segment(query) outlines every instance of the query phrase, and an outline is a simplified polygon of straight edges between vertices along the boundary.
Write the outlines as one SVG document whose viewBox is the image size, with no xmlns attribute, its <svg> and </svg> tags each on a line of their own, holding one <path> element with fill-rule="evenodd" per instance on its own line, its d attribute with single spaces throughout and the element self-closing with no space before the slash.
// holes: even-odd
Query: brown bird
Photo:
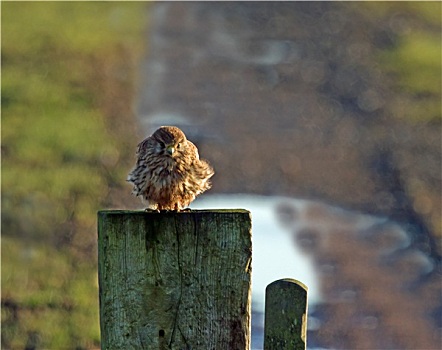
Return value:
<svg viewBox="0 0 442 350">
<path fill-rule="evenodd" d="M 162 126 L 138 145 L 136 166 L 129 174 L 127 180 L 134 185 L 132 193 L 143 198 L 149 209 L 178 211 L 187 207 L 197 196 L 210 188 L 211 184 L 209 180 L 214 174 L 213 168 L 204 160 L 200 160 L 197 148 L 191 141 L 187 140 L 185 135 L 179 128 L 172 126 Z"/>
</svg>

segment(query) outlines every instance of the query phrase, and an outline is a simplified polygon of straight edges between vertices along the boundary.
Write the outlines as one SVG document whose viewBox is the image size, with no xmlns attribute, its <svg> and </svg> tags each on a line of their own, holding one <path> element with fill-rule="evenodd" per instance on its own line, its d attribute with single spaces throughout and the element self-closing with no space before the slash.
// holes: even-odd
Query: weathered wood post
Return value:
<svg viewBox="0 0 442 350">
<path fill-rule="evenodd" d="M 250 341 L 251 275 L 251 223 L 250 212 L 243 210 L 223 210 L 203 211 L 161 213 L 129 211 L 99 211 L 98 216 L 98 249 L 101 341 L 102 349 L 229 349 L 248 350 Z"/>
<path fill-rule="evenodd" d="M 282 279 L 269 284 L 266 289 L 265 312 L 264 350 L 305 350 L 306 346 L 307 338 L 306 334 L 307 330 L 307 287 L 302 283 L 293 279 Z"/>
</svg>

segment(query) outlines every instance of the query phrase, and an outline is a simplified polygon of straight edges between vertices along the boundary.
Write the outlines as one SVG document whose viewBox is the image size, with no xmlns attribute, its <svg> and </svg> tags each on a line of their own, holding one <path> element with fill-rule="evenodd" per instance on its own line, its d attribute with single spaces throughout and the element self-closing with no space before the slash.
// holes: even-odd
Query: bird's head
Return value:
<svg viewBox="0 0 442 350">
<path fill-rule="evenodd" d="M 184 150 L 187 140 L 185 135 L 179 128 L 171 126 L 163 126 L 156 130 L 152 137 L 156 142 L 156 151 L 158 155 L 162 155 L 174 158 L 178 156 Z"/>
</svg>

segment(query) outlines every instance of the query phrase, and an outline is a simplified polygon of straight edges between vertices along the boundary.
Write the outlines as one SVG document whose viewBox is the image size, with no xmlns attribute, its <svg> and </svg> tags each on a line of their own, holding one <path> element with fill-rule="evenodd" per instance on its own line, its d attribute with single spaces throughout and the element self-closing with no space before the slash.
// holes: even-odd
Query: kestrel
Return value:
<svg viewBox="0 0 442 350">
<path fill-rule="evenodd" d="M 214 170 L 206 161 L 199 158 L 198 149 L 191 141 L 187 140 L 185 135 L 179 128 L 172 126 L 162 126 L 138 145 L 136 166 L 129 174 L 127 180 L 133 184 L 133 194 L 142 197 L 150 209 L 179 211 L 187 207 L 197 196 L 210 188 L 211 184 L 209 180 L 214 174 Z"/>
</svg>

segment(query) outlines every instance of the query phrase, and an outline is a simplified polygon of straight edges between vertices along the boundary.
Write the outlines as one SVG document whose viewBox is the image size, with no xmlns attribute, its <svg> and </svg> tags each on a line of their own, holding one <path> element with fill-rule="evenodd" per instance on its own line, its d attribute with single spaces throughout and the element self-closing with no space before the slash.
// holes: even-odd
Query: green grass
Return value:
<svg viewBox="0 0 442 350">
<path fill-rule="evenodd" d="M 442 2 L 430 2 L 426 1 L 420 2 L 413 2 L 365 2 L 354 6 L 373 19 L 378 19 L 390 17 L 394 14 L 401 14 L 409 19 L 408 28 L 402 33 L 397 34 L 397 41 L 393 47 L 380 52 L 377 58 L 384 73 L 392 75 L 392 87 L 401 98 L 392 103 L 396 110 L 392 112 L 401 119 L 412 123 L 439 121 L 442 117 L 441 113 L 442 61 L 441 20 Z"/>
<path fill-rule="evenodd" d="M 441 90 L 441 81 L 440 70 L 442 45 L 439 37 L 436 34 L 431 36 L 423 32 L 413 32 L 403 38 L 398 48 L 389 53 L 386 59 L 390 69 L 396 71 L 398 78 L 398 87 L 412 93 L 426 93 L 430 94 Z"/>
<path fill-rule="evenodd" d="M 395 90 L 407 94 L 410 102 L 404 107 L 405 101 L 400 101 L 403 118 L 416 121 L 415 122 L 437 120 L 441 118 L 441 105 L 440 101 L 442 81 L 441 78 L 441 57 L 442 47 L 440 34 L 421 31 L 415 31 L 406 35 L 400 40 L 399 45 L 395 48 L 382 53 L 380 59 L 385 68 L 395 76 Z"/>
<path fill-rule="evenodd" d="M 99 346 L 98 307 L 98 291 L 96 271 L 95 250 L 90 248 L 96 240 L 96 211 L 102 207 L 110 185 L 123 182 L 125 169 L 118 160 L 124 146 L 122 140 L 126 135 L 117 135 L 109 130 L 109 122 L 100 104 L 103 100 L 99 84 L 95 80 L 97 67 L 112 67 L 112 60 L 119 60 L 118 54 L 121 50 L 135 57 L 142 49 L 146 4 L 138 2 L 2 2 L 2 286 L 2 300 L 15 306 L 15 315 L 11 308 L 2 307 L 2 345 L 6 348 L 24 348 L 28 341 L 36 341 L 41 349 L 93 348 Z"/>
<path fill-rule="evenodd" d="M 23 348 L 29 332 L 35 332 L 39 334 L 41 347 L 51 349 L 61 349 L 73 347 L 90 348 L 99 345 L 97 290 L 97 281 L 96 274 L 90 266 L 77 267 L 71 256 L 48 245 L 28 245 L 21 240 L 5 236 L 2 241 L 4 264 L 2 274 L 2 300 L 17 304 L 19 320 L 12 322 L 7 308 L 2 310 L 2 335 L 7 338 L 8 346 L 14 349 Z"/>
</svg>

